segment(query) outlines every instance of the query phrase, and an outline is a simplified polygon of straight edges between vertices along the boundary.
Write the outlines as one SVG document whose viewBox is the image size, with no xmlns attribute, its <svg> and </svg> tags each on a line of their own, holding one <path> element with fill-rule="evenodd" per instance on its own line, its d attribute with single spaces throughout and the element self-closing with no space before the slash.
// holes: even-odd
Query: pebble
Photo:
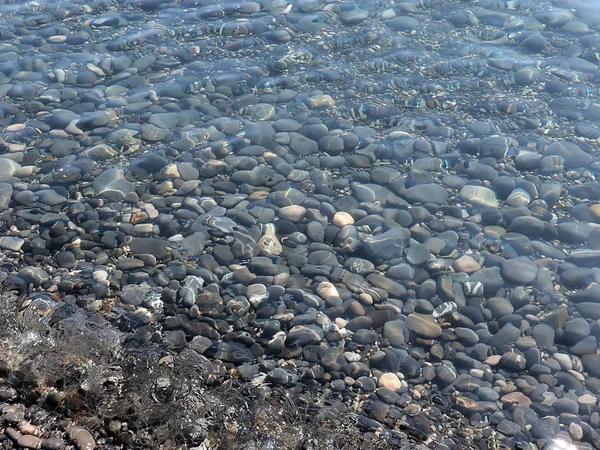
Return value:
<svg viewBox="0 0 600 450">
<path fill-rule="evenodd" d="M 479 186 L 465 185 L 460 191 L 460 198 L 469 203 L 477 205 L 490 207 L 495 208 L 499 206 L 498 199 L 497 201 L 496 195 L 491 189 L 484 187 Z"/>
<path fill-rule="evenodd" d="M 409 314 L 406 323 L 406 327 L 411 331 L 422 337 L 429 338 L 436 338 L 442 335 L 442 329 L 436 321 L 431 317 L 420 314 Z"/>
<path fill-rule="evenodd" d="M 77 5 L 0 5 L 5 22 L 0 61 L 0 249 L 0 283 L 21 295 L 19 322 L 36 336 L 40 330 L 93 328 L 98 335 L 117 327 L 139 356 L 161 354 L 160 369 L 192 367 L 203 395 L 210 395 L 208 385 L 236 377 L 241 389 L 280 403 L 319 406 L 325 418 L 344 422 L 350 404 L 363 434 L 356 440 L 353 427 L 341 422 L 329 435 L 339 448 L 413 448 L 415 436 L 444 448 L 477 448 L 491 444 L 548 446 L 552 435 L 595 443 L 600 423 L 594 408 L 598 390 L 599 251 L 600 193 L 595 158 L 600 110 L 594 99 L 597 64 L 593 32 L 600 23 L 599 9 L 584 3 L 539 10 L 495 1 L 449 6 L 435 1 L 399 4 L 268 0 L 233 4 L 183 1 L 184 13 L 159 0 L 113 1 Z M 16 427 L 24 414 L 4 411 L 5 434 L 23 448 L 136 447 L 143 430 L 133 423 L 101 431 L 88 408 L 69 406 L 81 425 L 65 425 L 56 443 Z M 270 409 L 260 430 L 288 430 L 269 434 L 268 443 L 276 449 L 314 440 L 300 422 L 288 428 L 286 415 Z M 178 427 L 178 445 L 192 449 L 207 444 L 204 423 Z M 24 391 L 0 367 L 2 400 L 13 404 Z M 158 389 L 151 399 L 168 404 L 169 389 Z M 148 434 L 155 438 L 168 424 L 166 417 Z M 184 425 L 188 418 L 176 404 L 173 415 Z M 232 422 L 232 428 L 247 429 L 241 417 Z M 91 353 L 89 367 L 103 368 Z M 58 399 L 71 398 L 57 385 Z M 306 401 L 307 386 L 318 394 Z"/>
<path fill-rule="evenodd" d="M 519 284 L 529 284 L 535 279 L 537 272 L 537 265 L 532 261 L 526 257 L 518 257 L 507 260 L 502 263 L 502 276 L 504 277 L 509 281 Z"/>
</svg>

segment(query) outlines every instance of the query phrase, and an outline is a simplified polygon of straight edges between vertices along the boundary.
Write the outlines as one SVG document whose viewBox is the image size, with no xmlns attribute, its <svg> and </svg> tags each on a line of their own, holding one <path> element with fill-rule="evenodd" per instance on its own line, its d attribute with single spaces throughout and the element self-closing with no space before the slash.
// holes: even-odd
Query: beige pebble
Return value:
<svg viewBox="0 0 600 450">
<path fill-rule="evenodd" d="M 76 127 L 79 120 L 80 119 L 76 118 L 71 121 L 68 126 L 63 129 L 68 133 L 72 135 L 82 135 L 84 134 L 82 130 Z"/>
<path fill-rule="evenodd" d="M 568 373 L 570 373 L 573 377 L 582 382 L 585 381 L 585 378 L 583 374 L 574 370 L 569 370 Z"/>
<path fill-rule="evenodd" d="M 85 67 L 96 75 L 100 77 L 104 77 L 106 75 L 102 69 L 95 65 L 91 63 L 87 63 Z"/>
<path fill-rule="evenodd" d="M 54 137 L 69 138 L 69 134 L 64 131 L 65 130 L 50 130 L 48 134 Z"/>
<path fill-rule="evenodd" d="M 157 218 L 159 214 L 154 205 L 148 203 L 144 205 L 144 208 L 150 219 L 155 219 Z"/>
<path fill-rule="evenodd" d="M 572 438 L 577 441 L 581 441 L 583 437 L 583 431 L 580 425 L 574 422 L 569 425 L 569 433 Z M 567 448 L 569 447 L 565 447 L 563 448 Z"/>
<path fill-rule="evenodd" d="M 372 305 L 373 303 L 373 299 L 371 295 L 366 293 L 363 293 L 359 295 L 359 298 L 360 302 L 366 305 Z"/>
<path fill-rule="evenodd" d="M 401 388 L 401 381 L 395 373 L 385 373 L 378 379 L 378 386 L 383 387 L 395 392 L 399 391 Z"/>
<path fill-rule="evenodd" d="M 15 124 L 7 126 L 5 129 L 6 132 L 15 132 L 20 131 L 26 128 L 26 124 L 22 123 L 17 123 L 19 124 Z"/>
<path fill-rule="evenodd" d="M 345 328 L 348 322 L 348 320 L 347 320 L 340 317 L 336 318 L 334 322 L 338 327 L 339 328 Z"/>
<path fill-rule="evenodd" d="M 282 207 L 279 211 L 279 217 L 282 219 L 287 220 L 294 223 L 299 223 L 304 219 L 306 212 L 306 208 L 302 206 L 298 205 L 289 205 L 291 206 Z"/>
<path fill-rule="evenodd" d="M 342 227 L 354 224 L 354 220 L 353 218 L 349 213 L 345 212 L 337 212 L 334 216 L 332 222 L 335 226 Z"/>
<path fill-rule="evenodd" d="M 332 283 L 328 282 L 321 282 L 318 287 L 317 286 L 316 292 L 321 298 L 325 300 L 330 297 L 339 297 L 339 293 L 335 286 Z"/>
<path fill-rule="evenodd" d="M 578 398 L 578 402 L 581 404 L 596 405 L 597 399 L 597 397 L 593 395 L 589 394 L 584 394 Z"/>
<path fill-rule="evenodd" d="M 501 401 L 504 403 L 513 403 L 518 406 L 522 406 L 529 407 L 533 402 L 521 392 L 512 392 L 501 397 Z"/>
<path fill-rule="evenodd" d="M 179 173 L 176 165 L 174 164 L 169 164 L 165 169 L 165 175 L 166 175 L 172 178 L 180 178 L 180 174 Z"/>
<path fill-rule="evenodd" d="M 600 202 L 599 204 L 595 204 L 593 205 L 589 208 L 589 212 L 591 216 L 595 222 L 600 223 Z"/>
<path fill-rule="evenodd" d="M 66 41 L 67 37 L 68 36 L 62 35 L 55 35 L 47 38 L 47 40 L 51 43 L 61 43 Z"/>
<path fill-rule="evenodd" d="M 491 367 L 497 366 L 500 363 L 501 355 L 492 355 L 486 359 L 485 364 L 489 365 Z"/>
<path fill-rule="evenodd" d="M 458 272 L 471 273 L 475 272 L 481 269 L 481 265 L 470 256 L 468 255 L 464 255 L 454 261 L 453 266 Z"/>
<path fill-rule="evenodd" d="M 326 108 L 335 106 L 335 100 L 329 95 L 316 95 L 308 98 L 306 101 L 309 108 L 312 109 Z"/>
</svg>

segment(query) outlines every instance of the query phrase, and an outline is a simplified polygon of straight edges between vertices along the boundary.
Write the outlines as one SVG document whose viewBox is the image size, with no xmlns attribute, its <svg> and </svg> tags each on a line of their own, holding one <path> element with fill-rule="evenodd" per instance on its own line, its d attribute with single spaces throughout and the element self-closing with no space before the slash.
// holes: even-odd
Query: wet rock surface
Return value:
<svg viewBox="0 0 600 450">
<path fill-rule="evenodd" d="M 600 11 L 591 2 L 327 1 L 265 1 L 232 3 L 197 0 L 67 2 L 2 2 L 0 13 L 0 278 L 3 300 L 0 360 L 0 413 L 3 448 L 469 448 L 549 448 L 574 442 L 580 448 L 600 448 L 600 362 L 598 352 L 600 309 L 600 186 L 597 181 L 600 106 L 597 102 Z"/>
</svg>

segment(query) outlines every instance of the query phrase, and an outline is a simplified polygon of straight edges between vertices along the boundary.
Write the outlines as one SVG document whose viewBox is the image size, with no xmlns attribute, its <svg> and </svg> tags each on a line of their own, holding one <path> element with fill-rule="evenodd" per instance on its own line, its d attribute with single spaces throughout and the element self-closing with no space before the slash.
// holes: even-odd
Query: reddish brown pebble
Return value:
<svg viewBox="0 0 600 450">
<path fill-rule="evenodd" d="M 17 444 L 23 447 L 33 449 L 40 449 L 41 447 L 42 441 L 43 440 L 38 437 L 31 435 L 23 435 L 17 440 Z"/>
<path fill-rule="evenodd" d="M 22 436 L 20 432 L 13 428 L 9 427 L 4 430 L 4 434 L 10 438 L 10 439 L 17 440 Z"/>
<path fill-rule="evenodd" d="M 54 450 L 63 450 L 65 447 L 65 443 L 63 439 L 55 437 L 51 437 L 53 438 L 48 438 L 43 440 L 42 443 L 42 447 L 43 449 Z"/>
<path fill-rule="evenodd" d="M 69 437 L 73 442 L 79 450 L 94 450 L 96 446 L 95 441 L 91 433 L 84 428 L 76 426 L 69 429 L 68 434 Z"/>
</svg>

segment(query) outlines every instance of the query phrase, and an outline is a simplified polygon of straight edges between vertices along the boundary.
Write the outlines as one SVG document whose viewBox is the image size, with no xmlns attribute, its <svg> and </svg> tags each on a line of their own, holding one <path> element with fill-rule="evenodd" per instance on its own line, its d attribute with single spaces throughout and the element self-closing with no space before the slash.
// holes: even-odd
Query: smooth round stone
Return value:
<svg viewBox="0 0 600 450">
<path fill-rule="evenodd" d="M 423 244 L 417 243 L 413 243 L 406 251 L 405 257 L 407 262 L 413 265 L 421 265 L 428 261 L 431 256 L 429 249 Z"/>
<path fill-rule="evenodd" d="M 407 16 L 397 16 L 386 21 L 385 23 L 388 27 L 394 31 L 409 31 L 419 27 L 420 23 L 418 20 L 413 17 Z"/>
<path fill-rule="evenodd" d="M 569 349 L 572 354 L 580 356 L 588 354 L 595 354 L 598 348 L 598 344 L 596 336 L 588 336 L 583 339 L 574 345 Z"/>
<path fill-rule="evenodd" d="M 520 86 L 527 86 L 533 84 L 540 76 L 540 71 L 533 67 L 525 67 L 517 71 L 516 71 L 514 75 L 515 83 Z"/>
<path fill-rule="evenodd" d="M 291 221 L 289 222 L 297 223 L 301 222 L 304 218 L 306 214 L 306 210 L 303 206 L 295 205 L 289 205 L 291 206 L 286 206 L 280 209 L 278 213 L 281 219 Z"/>
<path fill-rule="evenodd" d="M 497 319 L 506 315 L 513 313 L 514 309 L 510 301 L 504 298 L 496 297 L 491 297 L 486 303 L 486 308 L 492 312 L 493 317 Z"/>
<path fill-rule="evenodd" d="M 331 371 L 341 371 L 347 362 L 343 352 L 339 348 L 335 347 L 330 347 L 320 356 L 321 364 L 326 370 Z"/>
<path fill-rule="evenodd" d="M 540 169 L 543 174 L 549 175 L 558 173 L 562 173 L 564 170 L 564 165 L 565 161 L 561 156 L 555 155 L 550 156 L 546 156 L 542 157 L 540 165 Z"/>
<path fill-rule="evenodd" d="M 359 329 L 353 334 L 352 340 L 360 344 L 374 344 L 380 337 L 378 333 L 374 331 L 370 330 L 363 329 Z"/>
<path fill-rule="evenodd" d="M 314 110 L 315 109 L 329 108 L 335 106 L 335 101 L 332 96 L 325 94 L 318 95 L 312 96 L 307 98 L 306 103 L 309 108 Z"/>
<path fill-rule="evenodd" d="M 206 239 L 203 233 L 200 232 L 196 232 L 191 235 L 183 239 L 180 243 L 181 247 L 191 256 L 197 256 L 201 255 L 205 247 L 206 243 Z"/>
<path fill-rule="evenodd" d="M 592 204 L 589 208 L 589 213 L 592 218 L 596 223 L 600 223 L 600 203 Z"/>
<path fill-rule="evenodd" d="M 325 300 L 329 297 L 339 297 L 339 293 L 335 286 L 332 283 L 328 282 L 321 282 L 318 287 L 317 286 L 316 292 L 321 298 Z"/>
<path fill-rule="evenodd" d="M 521 333 L 519 329 L 510 323 L 508 323 L 501 328 L 497 333 L 492 336 L 488 342 L 489 347 L 496 347 L 500 346 L 514 343 L 519 337 Z"/>
<path fill-rule="evenodd" d="M 354 220 L 352 216 L 348 213 L 346 212 L 337 212 L 334 216 L 332 220 L 332 223 L 336 226 L 342 228 L 345 226 L 354 224 Z"/>
<path fill-rule="evenodd" d="M 315 325 L 297 325 L 290 330 L 285 340 L 285 345 L 288 347 L 294 347 L 298 346 L 302 347 L 309 344 L 317 344 L 324 338 L 324 333 L 321 328 Z"/>
<path fill-rule="evenodd" d="M 585 243 L 588 239 L 592 231 L 592 227 L 586 223 L 574 222 L 562 222 L 557 225 L 558 234 L 561 240 L 567 243 L 576 244 L 580 244 Z"/>
<path fill-rule="evenodd" d="M 363 21 L 368 18 L 368 11 L 358 8 L 348 11 L 343 11 L 340 15 L 340 19 L 343 24 L 349 26 L 357 25 Z"/>
<path fill-rule="evenodd" d="M 411 187 L 402 193 L 402 197 L 410 203 L 412 204 L 419 203 L 423 204 L 427 203 L 442 204 L 446 202 L 448 198 L 448 192 L 441 185 L 430 183 L 428 184 L 423 184 Z"/>
<path fill-rule="evenodd" d="M 397 280 L 411 280 L 414 278 L 416 271 L 410 264 L 402 263 L 391 267 L 387 270 L 386 275 L 391 278 Z"/>
<path fill-rule="evenodd" d="M 31 284 L 35 287 L 38 287 L 47 282 L 50 278 L 49 274 L 43 269 L 29 266 L 30 267 L 25 267 L 18 272 L 18 277 L 24 280 L 27 284 Z"/>
<path fill-rule="evenodd" d="M 530 216 L 522 216 L 514 218 L 508 227 L 508 231 L 523 234 L 529 237 L 536 237 L 540 235 L 544 230 L 544 222 L 536 217 Z"/>
<path fill-rule="evenodd" d="M 59 194 L 55 191 L 51 189 L 43 189 L 36 192 L 37 201 L 44 204 L 52 206 L 63 204 L 67 199 L 65 196 Z"/>
<path fill-rule="evenodd" d="M 419 363 L 414 358 L 410 357 L 402 360 L 400 371 L 404 374 L 406 378 L 411 379 L 418 378 L 421 374 L 421 367 Z"/>
<path fill-rule="evenodd" d="M 581 359 L 585 370 L 593 377 L 600 377 L 600 355 L 589 354 L 587 355 L 583 355 Z"/>
<path fill-rule="evenodd" d="M 460 342 L 461 342 L 468 346 L 471 346 L 479 342 L 479 337 L 473 330 L 466 328 L 456 327 L 454 331 L 458 338 Z"/>
<path fill-rule="evenodd" d="M 339 136 L 334 136 L 328 135 L 321 138 L 318 143 L 321 151 L 325 152 L 331 155 L 338 155 L 343 152 L 345 147 L 343 139 Z"/>
<path fill-rule="evenodd" d="M 577 144 L 566 141 L 561 141 L 553 143 L 546 148 L 545 154 L 563 157 L 564 163 L 564 168 L 567 169 L 586 167 L 591 163 L 593 159 L 591 155 L 582 150 Z"/>
<path fill-rule="evenodd" d="M 70 251 L 64 251 L 56 254 L 56 260 L 60 267 L 66 268 L 68 269 L 72 269 L 77 266 L 77 260 L 74 254 Z M 2 244 L 0 241 L 0 247 Z"/>
<path fill-rule="evenodd" d="M 500 272 L 500 268 L 496 267 L 492 267 L 488 268 L 484 268 L 478 271 L 471 274 L 470 279 L 473 284 L 480 283 L 483 285 L 485 295 L 493 295 L 501 288 L 505 286 L 505 282 Z"/>
<path fill-rule="evenodd" d="M 583 302 L 575 305 L 576 309 L 581 316 L 592 320 L 596 320 L 600 319 L 600 303 L 592 302 Z"/>
<path fill-rule="evenodd" d="M 479 398 L 480 400 L 485 401 L 489 401 L 494 402 L 498 400 L 499 398 L 499 394 L 494 390 L 490 388 L 486 387 L 479 387 L 475 392 L 475 393 Z"/>
<path fill-rule="evenodd" d="M 562 413 L 577 415 L 579 412 L 579 407 L 577 401 L 569 398 L 562 398 L 555 401 L 552 406 L 557 414 L 564 414 Z"/>
<path fill-rule="evenodd" d="M 533 33 L 526 37 L 518 46 L 518 48 L 524 51 L 534 53 L 539 53 L 543 51 L 547 46 L 547 42 L 545 38 L 541 34 L 537 33 Z"/>
<path fill-rule="evenodd" d="M 384 324 L 383 331 L 383 337 L 393 346 L 400 346 L 405 343 L 404 333 L 406 325 L 403 321 L 395 320 L 393 321 L 389 321 Z"/>
<path fill-rule="evenodd" d="M 16 175 L 18 171 L 21 167 L 21 165 L 14 161 L 10 159 L 6 158 L 0 158 L 0 181 L 4 181 L 8 180 Z"/>
<path fill-rule="evenodd" d="M 536 276 L 538 267 L 533 261 L 526 257 L 518 257 L 503 261 L 501 273 L 504 278 L 516 284 L 528 284 L 532 283 Z"/>
<path fill-rule="evenodd" d="M 540 419 L 535 422 L 529 430 L 534 437 L 538 439 L 550 439 L 554 437 L 560 428 L 559 419 L 556 417 L 551 416 L 547 416 Z"/>
<path fill-rule="evenodd" d="M 480 186 L 466 185 L 461 189 L 460 194 L 461 199 L 469 203 L 481 206 L 487 206 L 495 208 L 499 205 L 496 195 L 491 189 Z"/>
<path fill-rule="evenodd" d="M 403 298 L 406 294 L 406 290 L 403 285 L 392 280 L 377 273 L 372 273 L 367 276 L 367 281 L 376 287 L 385 290 L 390 296 L 398 298 Z"/>
<path fill-rule="evenodd" d="M 449 385 L 455 381 L 457 377 L 456 372 L 451 368 L 444 365 L 440 365 L 435 368 L 436 372 L 436 376 L 441 382 L 445 386 Z"/>
<path fill-rule="evenodd" d="M 16 252 L 20 251 L 22 247 L 25 242 L 25 240 L 16 236 L 2 236 L 0 239 L 0 248 Z"/>
<path fill-rule="evenodd" d="M 355 332 L 362 329 L 367 329 L 372 327 L 374 321 L 370 317 L 366 316 L 360 316 L 352 319 L 346 324 L 345 328 L 351 331 Z"/>
<path fill-rule="evenodd" d="M 260 104 L 253 105 L 249 107 L 249 112 L 252 117 L 256 120 L 260 121 L 264 121 L 272 119 L 276 113 L 275 109 L 272 105 L 264 103 L 258 103 Z M 287 131 L 293 131 L 291 130 L 284 130 Z M 283 131 L 282 129 L 277 131 Z"/>
<path fill-rule="evenodd" d="M 344 267 L 351 272 L 362 275 L 367 275 L 375 270 L 375 267 L 373 263 L 367 260 L 360 258 L 352 257 L 345 260 Z"/>
<path fill-rule="evenodd" d="M 96 178 L 92 184 L 92 187 L 96 195 L 101 195 L 121 201 L 134 191 L 135 186 L 132 182 L 127 180 L 123 170 L 115 168 L 108 169 L 103 172 Z"/>
<path fill-rule="evenodd" d="M 384 190 L 382 186 L 375 184 L 370 184 L 352 183 L 352 187 L 354 196 L 359 202 L 372 203 L 379 201 L 381 202 Z"/>
<path fill-rule="evenodd" d="M 143 140 L 151 142 L 156 142 L 161 141 L 166 138 L 169 131 L 165 129 L 156 126 L 148 123 L 140 125 L 140 133 Z"/>
<path fill-rule="evenodd" d="M 401 257 L 403 251 L 408 245 L 410 241 L 410 230 L 400 227 L 395 227 L 385 232 L 366 238 L 363 243 L 363 248 L 366 253 L 376 259 L 387 260 Z"/>
<path fill-rule="evenodd" d="M 531 201 L 531 196 L 528 192 L 523 189 L 517 188 L 509 195 L 505 202 L 506 205 L 513 206 L 528 206 Z"/>
<path fill-rule="evenodd" d="M 469 255 L 464 255 L 459 258 L 453 262 L 453 266 L 458 272 L 462 272 L 470 274 L 477 271 L 481 269 L 481 265 L 476 261 Z"/>
<path fill-rule="evenodd" d="M 155 256 L 157 259 L 162 260 L 169 254 L 169 242 L 163 239 L 157 238 L 134 238 L 129 244 L 129 248 L 134 255 L 139 255 L 146 254 Z"/>
<path fill-rule="evenodd" d="M 96 442 L 94 438 L 90 432 L 86 429 L 82 427 L 78 426 L 70 427 L 67 433 L 69 438 L 75 445 L 78 450 L 96 449 Z"/>
<path fill-rule="evenodd" d="M 10 205 L 11 198 L 13 193 L 13 188 L 11 184 L 5 183 L 0 183 L 0 211 L 8 209 Z"/>
<path fill-rule="evenodd" d="M 319 152 L 318 143 L 296 132 L 289 132 L 290 140 L 289 145 L 291 149 L 301 156 L 308 156 Z"/>
<path fill-rule="evenodd" d="M 440 326 L 432 317 L 420 314 L 414 313 L 408 315 L 406 323 L 406 327 L 411 331 L 419 336 L 430 339 L 439 337 L 442 333 L 442 329 Z"/>
<path fill-rule="evenodd" d="M 526 360 L 523 356 L 513 352 L 508 352 L 503 354 L 501 358 L 500 363 L 505 369 L 512 371 L 519 371 L 525 369 L 526 365 Z"/>
<path fill-rule="evenodd" d="M 402 388 L 402 384 L 398 376 L 394 373 L 385 373 L 381 375 L 378 381 L 378 386 L 384 388 L 388 389 L 394 392 L 399 392 Z"/>
<path fill-rule="evenodd" d="M 590 326 L 588 322 L 583 318 L 575 318 L 567 321 L 564 327 L 565 337 L 572 341 L 573 343 L 578 342 L 587 337 L 590 333 Z"/>
<path fill-rule="evenodd" d="M 525 170 L 531 170 L 538 169 L 541 165 L 541 156 L 537 153 L 526 151 L 521 151 L 515 159 L 515 164 L 518 169 Z"/>
<path fill-rule="evenodd" d="M 540 348 L 545 349 L 550 348 L 554 346 L 555 332 L 553 328 L 545 324 L 537 324 L 532 331 L 532 336 L 535 341 Z"/>
<path fill-rule="evenodd" d="M 358 388 L 364 392 L 374 392 L 376 388 L 376 385 L 374 380 L 368 377 L 364 376 L 363 377 L 359 377 L 354 385 L 354 387 Z"/>
</svg>

